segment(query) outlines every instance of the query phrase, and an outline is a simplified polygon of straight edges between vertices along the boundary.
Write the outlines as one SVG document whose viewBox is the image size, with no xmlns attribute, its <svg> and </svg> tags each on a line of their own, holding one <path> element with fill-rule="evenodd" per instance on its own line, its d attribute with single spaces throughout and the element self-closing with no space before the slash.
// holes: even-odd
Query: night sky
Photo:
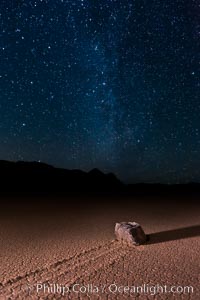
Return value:
<svg viewBox="0 0 200 300">
<path fill-rule="evenodd" d="M 96 167 L 106 172 L 112 171 L 125 182 L 147 181 L 172 182 L 200 181 L 200 83 L 199 79 L 200 55 L 200 5 L 198 0 L 131 0 L 38 0 L 34 1 L 22 0 L 0 0 L 0 7 L 0 124 L 0 159 L 12 160 L 41 161 L 60 167 L 88 170 Z"/>
</svg>

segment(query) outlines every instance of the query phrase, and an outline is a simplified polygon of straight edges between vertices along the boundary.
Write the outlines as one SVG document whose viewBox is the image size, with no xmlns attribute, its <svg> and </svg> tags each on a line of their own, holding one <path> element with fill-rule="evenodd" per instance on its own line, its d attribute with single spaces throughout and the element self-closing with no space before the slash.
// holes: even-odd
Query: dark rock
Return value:
<svg viewBox="0 0 200 300">
<path fill-rule="evenodd" d="M 128 243 L 130 245 L 139 245 L 143 244 L 147 241 L 147 237 L 144 232 L 142 228 L 138 223 L 132 222 L 123 222 L 119 223 L 116 223 L 115 228 L 115 234 L 118 240 L 124 242 Z"/>
</svg>

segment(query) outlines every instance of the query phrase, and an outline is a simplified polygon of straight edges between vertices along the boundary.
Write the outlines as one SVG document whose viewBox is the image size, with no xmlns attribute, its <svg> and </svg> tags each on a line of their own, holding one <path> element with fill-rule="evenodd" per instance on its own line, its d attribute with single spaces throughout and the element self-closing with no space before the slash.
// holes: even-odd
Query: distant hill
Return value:
<svg viewBox="0 0 200 300">
<path fill-rule="evenodd" d="M 175 185 L 155 184 L 148 184 L 144 183 L 138 184 L 123 184 L 114 174 L 110 173 L 106 174 L 97 169 L 86 172 L 79 170 L 72 170 L 57 168 L 47 164 L 38 162 L 25 162 L 21 161 L 17 162 L 12 162 L 0 160 L 0 195 L 28 195 L 62 195 L 71 194 L 69 195 L 100 194 L 121 195 L 152 196 L 160 196 L 177 195 L 186 196 L 194 194 L 200 194 L 200 183 L 177 184 Z"/>
<path fill-rule="evenodd" d="M 97 169 L 94 169 L 89 172 L 85 172 L 80 170 L 71 170 L 56 168 L 47 164 L 38 162 L 22 162 L 24 161 L 14 162 L 4 161 L 0 160 L 0 193 L 16 194 L 17 193 L 28 193 L 32 194 L 43 193 L 52 194 L 50 193 L 63 194 L 70 193 L 99 192 L 97 193 L 119 190 L 123 185 L 114 174 L 110 173 L 106 174 Z"/>
</svg>

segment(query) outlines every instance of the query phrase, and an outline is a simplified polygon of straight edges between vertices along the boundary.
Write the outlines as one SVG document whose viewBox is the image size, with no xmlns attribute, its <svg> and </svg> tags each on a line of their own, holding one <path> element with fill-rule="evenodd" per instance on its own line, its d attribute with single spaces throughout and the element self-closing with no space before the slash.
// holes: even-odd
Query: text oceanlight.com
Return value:
<svg viewBox="0 0 200 300">
<path fill-rule="evenodd" d="M 137 285 L 133 285 L 127 286 L 116 283 L 112 283 L 108 285 L 104 285 L 98 286 L 93 284 L 89 284 L 83 285 L 78 283 L 68 286 L 67 285 L 39 283 L 31 287 L 30 284 L 27 288 L 31 292 L 36 292 L 39 294 L 59 294 L 63 296 L 70 293 L 81 294 L 113 294 L 117 295 L 118 294 L 126 294 L 130 295 L 141 294 L 148 294 L 150 295 L 171 293 L 176 294 L 189 294 L 194 292 L 193 286 L 187 285 L 189 286 L 173 285 L 163 285 L 157 284 L 153 285 L 147 284 Z"/>
</svg>

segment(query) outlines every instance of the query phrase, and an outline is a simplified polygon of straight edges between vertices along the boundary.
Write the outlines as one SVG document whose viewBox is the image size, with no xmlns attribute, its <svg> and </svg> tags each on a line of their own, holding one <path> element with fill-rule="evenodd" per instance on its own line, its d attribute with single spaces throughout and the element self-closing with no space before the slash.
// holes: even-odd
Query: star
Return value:
<svg viewBox="0 0 200 300">
<path fill-rule="evenodd" d="M 1 112 L 0 139 L 7 142 L 0 149 L 0 159 L 18 160 L 22 158 L 40 160 L 63 168 L 88 170 L 95 168 L 114 173 L 124 182 L 133 182 L 139 173 L 141 182 L 182 182 L 200 179 L 200 141 L 199 137 L 200 121 L 198 56 L 199 50 L 198 2 L 170 1 L 158 1 L 155 6 L 151 1 L 114 0 L 110 1 L 66 0 L 45 1 L 22 1 L 23 3 L 4 1 L 1 18 L 1 36 L 0 87 L 1 91 L 0 106 Z M 8 149 L 7 145 L 15 145 Z"/>
</svg>

